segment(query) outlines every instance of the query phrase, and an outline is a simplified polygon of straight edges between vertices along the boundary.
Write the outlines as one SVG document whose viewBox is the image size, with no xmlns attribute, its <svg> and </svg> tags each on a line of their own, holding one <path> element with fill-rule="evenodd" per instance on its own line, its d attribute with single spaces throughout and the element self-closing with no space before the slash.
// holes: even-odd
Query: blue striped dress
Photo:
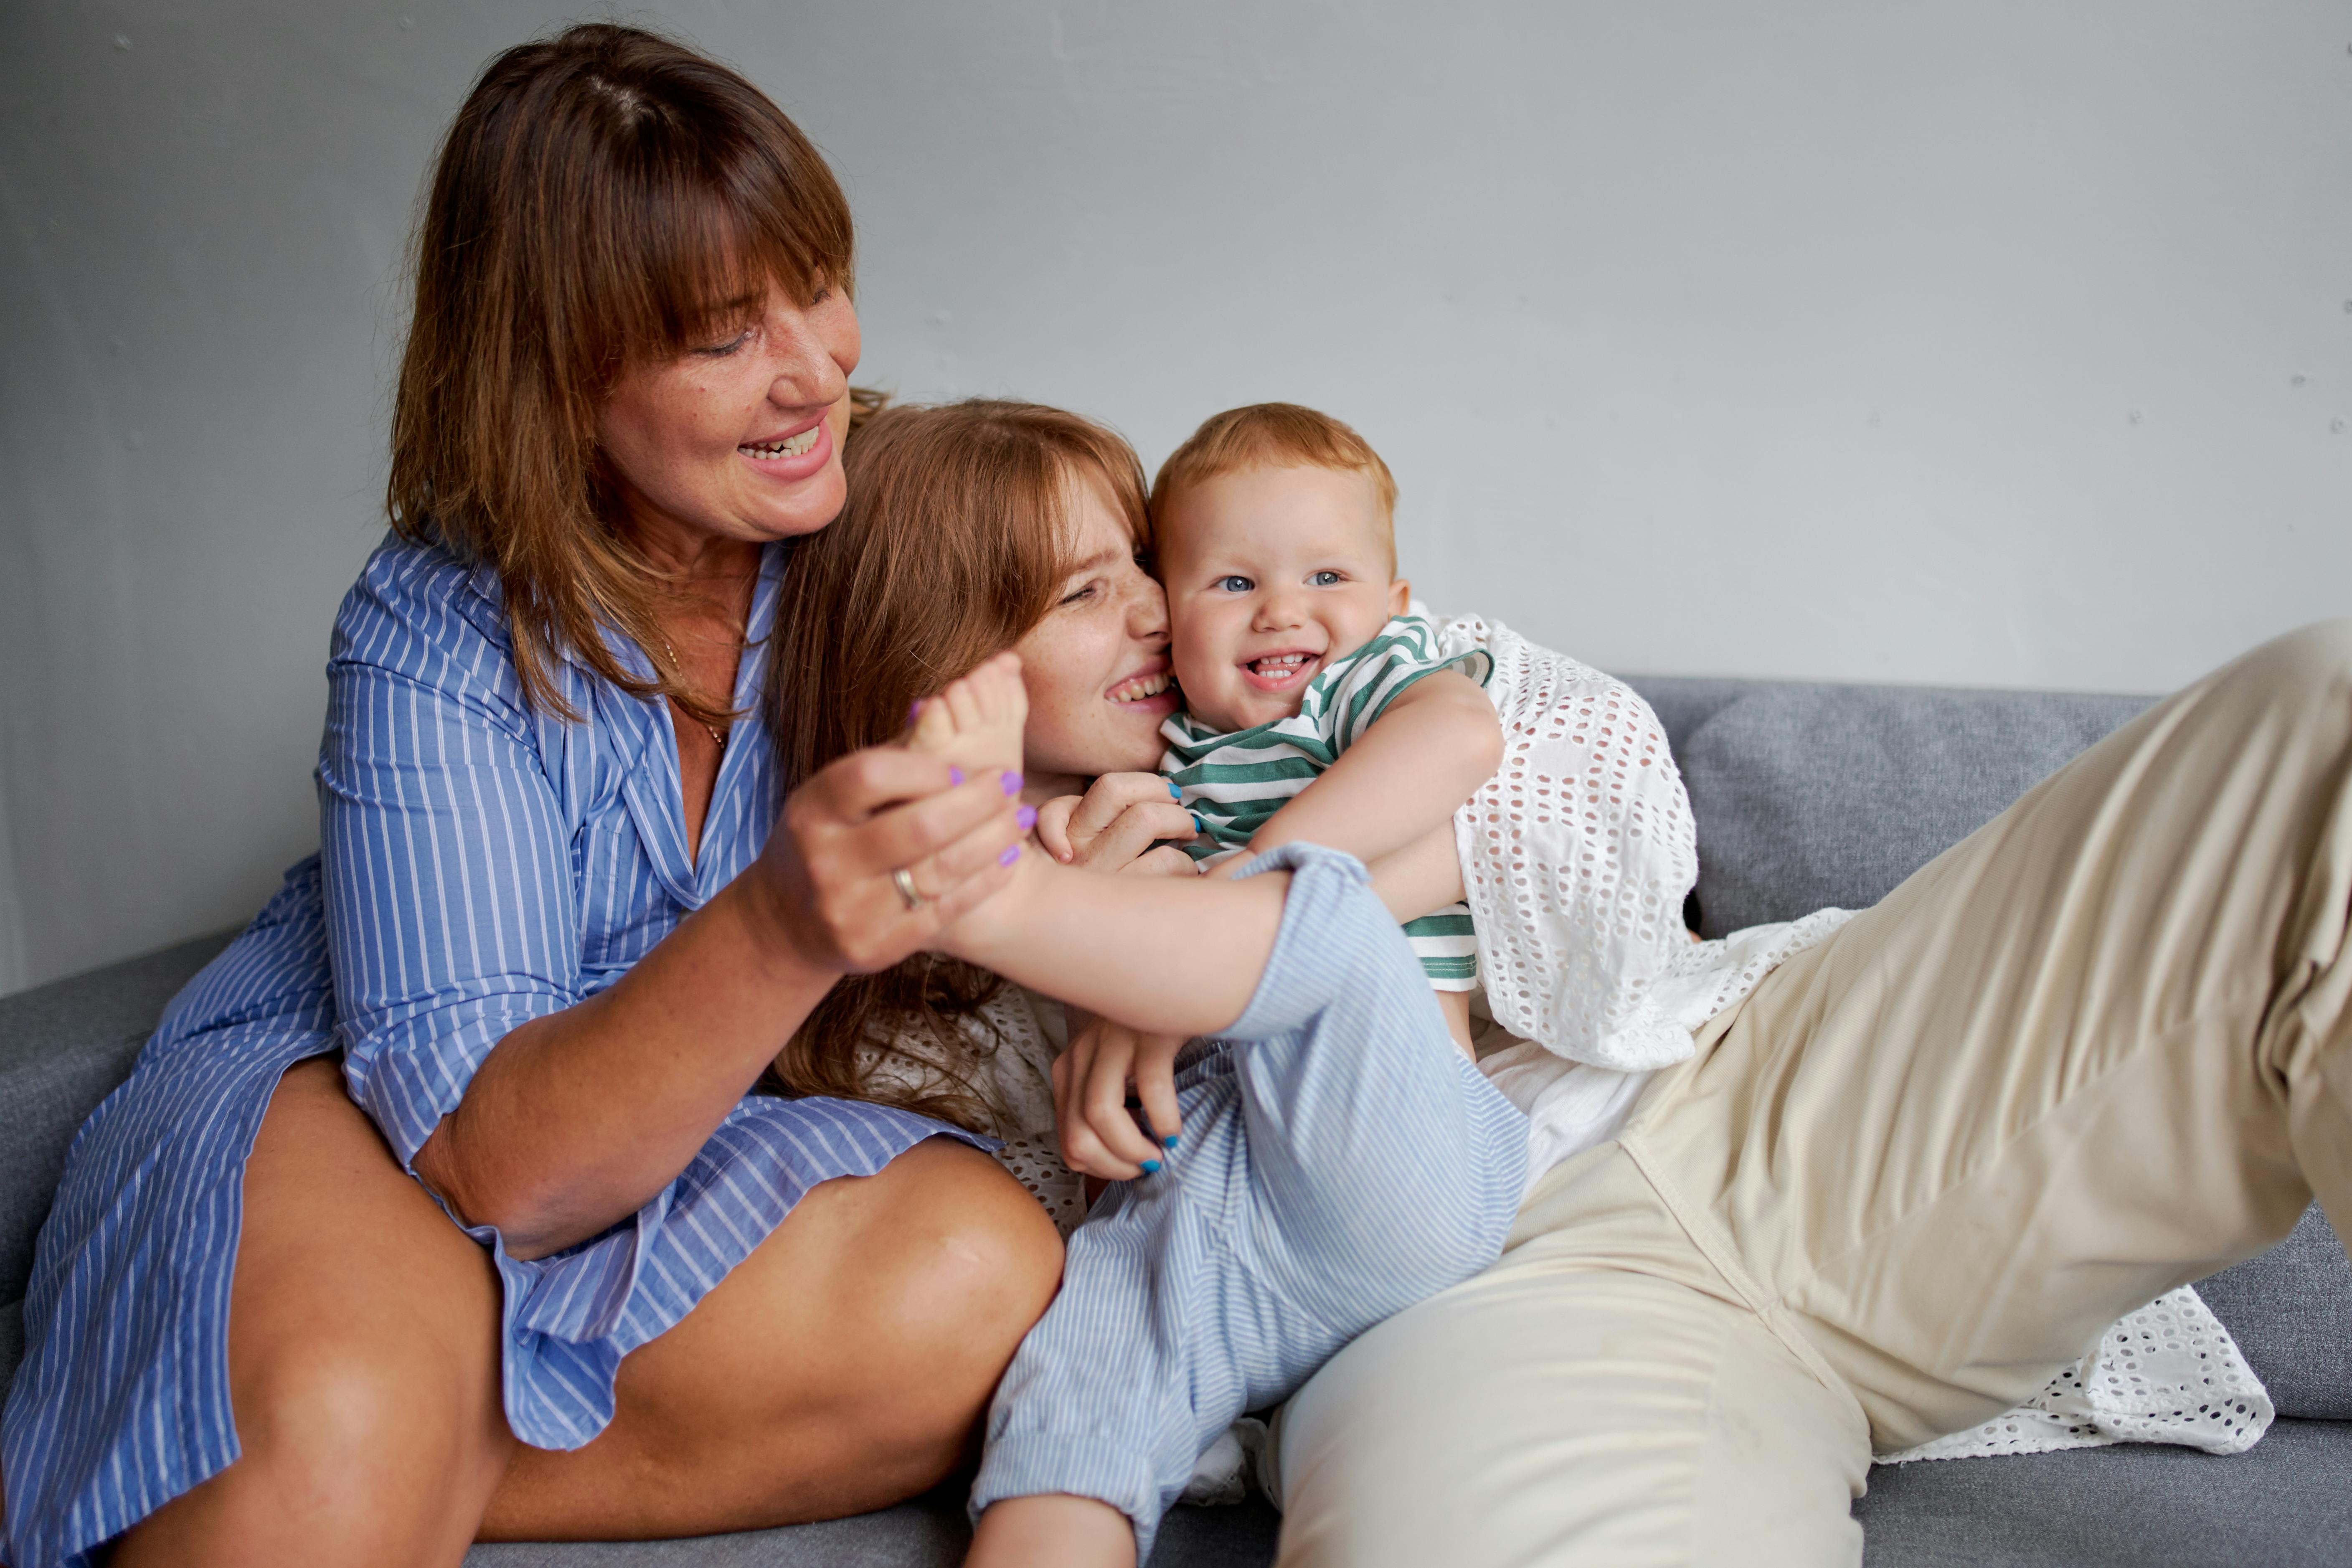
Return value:
<svg viewBox="0 0 2352 1568">
<path fill-rule="evenodd" d="M 429 548 L 388 542 L 370 560 L 336 618 L 319 777 L 322 852 L 296 867 L 255 922 L 173 1000 L 131 1075 L 79 1131 L 38 1249 L 25 1306 L 26 1353 L 0 1424 L 9 1563 L 19 1568 L 69 1564 L 236 1458 L 225 1337 L 245 1161 L 278 1076 L 295 1061 L 340 1048 L 350 1089 L 406 1164 L 507 1031 L 600 992 L 754 859 L 778 804 L 759 692 L 785 549 L 772 545 L 762 563 L 734 702 L 742 712 L 727 746 L 696 862 L 688 856 L 675 738 L 667 705 L 630 697 L 572 660 L 556 673 L 583 722 L 565 723 L 526 706 L 509 657 L 497 577 Z M 668 1188 L 602 1236 L 536 1262 L 509 1258 L 489 1226 L 468 1232 L 491 1250 L 504 1285 L 504 1405 L 517 1436 L 544 1448 L 576 1448 L 610 1421 L 620 1359 L 670 1327 L 773 1229 L 811 1184 L 874 1172 L 918 1142 L 955 1129 L 888 1108 L 843 1100 L 747 1097 Z"/>
</svg>

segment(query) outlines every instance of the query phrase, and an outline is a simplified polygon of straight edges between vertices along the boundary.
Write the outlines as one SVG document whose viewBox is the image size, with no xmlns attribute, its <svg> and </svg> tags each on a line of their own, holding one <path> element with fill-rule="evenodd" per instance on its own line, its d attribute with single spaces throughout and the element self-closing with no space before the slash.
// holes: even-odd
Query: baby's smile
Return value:
<svg viewBox="0 0 2352 1568">
<path fill-rule="evenodd" d="M 1319 654 L 1303 651 L 1286 651 L 1258 656 L 1240 662 L 1244 679 L 1257 690 L 1287 696 L 1302 692 L 1324 663 Z"/>
</svg>

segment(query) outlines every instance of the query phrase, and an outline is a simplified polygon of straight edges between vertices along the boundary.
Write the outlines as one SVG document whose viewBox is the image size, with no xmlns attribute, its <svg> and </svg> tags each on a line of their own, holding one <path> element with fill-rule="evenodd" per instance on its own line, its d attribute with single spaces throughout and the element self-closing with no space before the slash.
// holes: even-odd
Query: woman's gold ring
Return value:
<svg viewBox="0 0 2352 1568">
<path fill-rule="evenodd" d="M 900 868 L 891 871 L 890 879 L 909 911 L 919 910 L 925 900 L 916 888 L 909 868 Z"/>
</svg>

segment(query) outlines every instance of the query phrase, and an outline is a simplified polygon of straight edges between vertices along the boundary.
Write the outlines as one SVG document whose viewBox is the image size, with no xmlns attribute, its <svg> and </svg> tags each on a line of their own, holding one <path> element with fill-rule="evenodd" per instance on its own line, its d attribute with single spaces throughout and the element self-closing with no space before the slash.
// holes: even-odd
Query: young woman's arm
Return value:
<svg viewBox="0 0 2352 1568">
<path fill-rule="evenodd" d="M 937 946 L 954 956 L 1137 1030 L 1188 1037 L 1217 1033 L 1238 1018 L 1256 988 L 1280 921 L 1288 874 L 1275 872 L 1238 880 L 1113 876 L 1060 867 L 1038 853 L 1022 855 L 1009 885 L 942 933 Z"/>
</svg>

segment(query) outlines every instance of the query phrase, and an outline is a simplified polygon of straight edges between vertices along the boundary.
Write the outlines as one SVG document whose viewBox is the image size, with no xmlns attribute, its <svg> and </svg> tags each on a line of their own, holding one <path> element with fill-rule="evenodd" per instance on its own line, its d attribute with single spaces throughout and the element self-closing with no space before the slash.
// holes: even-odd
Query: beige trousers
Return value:
<svg viewBox="0 0 2352 1568">
<path fill-rule="evenodd" d="M 2127 1310 L 2277 1242 L 2316 1190 L 2340 1236 L 2352 1226 L 2352 621 L 2311 628 L 2256 650 L 2116 732 L 1706 1026 L 1695 1058 L 1654 1080 L 1621 1140 L 1559 1166 L 1536 1187 L 1496 1266 L 1366 1334 L 1323 1369 L 1285 1412 L 1278 1446 L 1286 1565 L 1855 1564 L 1862 1533 L 1849 1513 L 1872 1457 L 1984 1421 L 2037 1391 Z"/>
</svg>

